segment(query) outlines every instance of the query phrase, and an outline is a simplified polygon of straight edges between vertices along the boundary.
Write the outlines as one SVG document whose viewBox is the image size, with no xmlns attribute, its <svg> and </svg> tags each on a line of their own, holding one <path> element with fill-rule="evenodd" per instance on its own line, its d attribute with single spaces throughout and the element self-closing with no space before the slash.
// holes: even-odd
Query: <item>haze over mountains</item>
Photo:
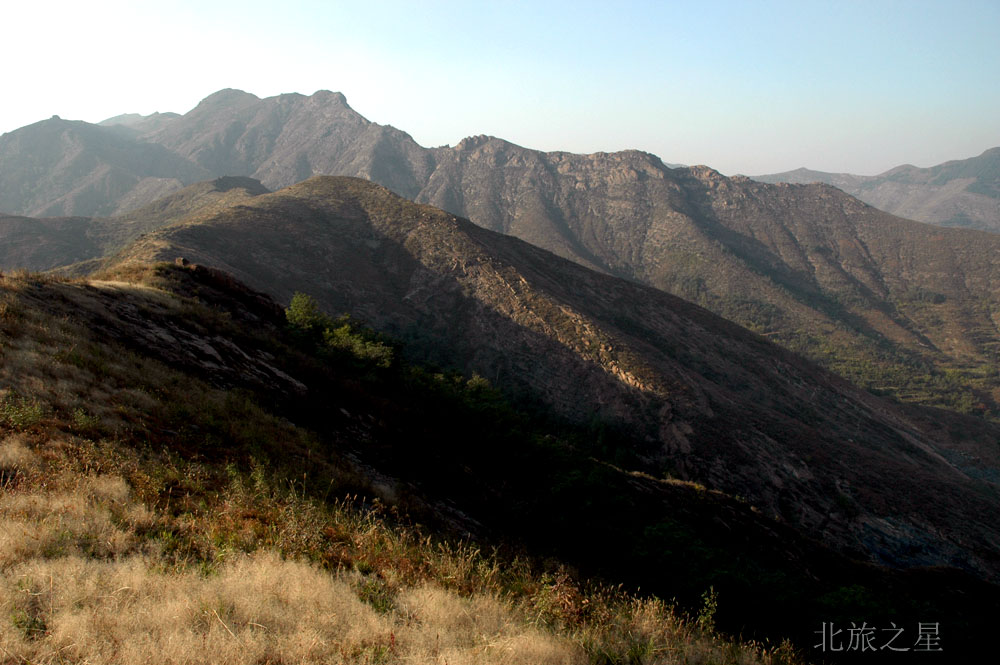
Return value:
<svg viewBox="0 0 1000 665">
<path fill-rule="evenodd" d="M 945 226 L 953 226 L 1000 231 L 1000 148 L 990 148 L 977 157 L 951 161 L 929 168 L 920 168 L 910 165 L 902 165 L 875 176 L 860 176 L 844 173 L 828 173 L 802 168 L 782 173 L 754 176 L 755 180 L 771 183 L 783 182 L 804 184 L 816 182 L 831 184 L 877 208 L 905 218 Z"/>
</svg>

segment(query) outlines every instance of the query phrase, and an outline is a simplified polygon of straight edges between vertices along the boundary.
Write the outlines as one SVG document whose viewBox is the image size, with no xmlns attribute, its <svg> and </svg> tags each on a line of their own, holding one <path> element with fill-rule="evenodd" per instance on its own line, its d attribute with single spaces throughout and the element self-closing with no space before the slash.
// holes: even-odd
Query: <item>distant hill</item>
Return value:
<svg viewBox="0 0 1000 665">
<path fill-rule="evenodd" d="M 134 131 L 139 134 L 147 133 L 155 130 L 163 126 L 173 120 L 180 117 L 180 114 L 167 112 L 169 113 L 155 113 L 148 115 L 143 115 L 135 113 L 123 114 L 102 121 L 97 125 L 104 126 L 116 126 L 125 127 Z"/>
<path fill-rule="evenodd" d="M 383 184 L 405 196 L 413 197 L 431 169 L 429 151 L 421 147 L 402 131 L 368 121 L 348 106 L 343 94 L 321 91 L 311 96 L 288 94 L 264 99 L 236 90 L 224 90 L 209 96 L 190 112 L 144 138 L 148 141 L 160 145 L 218 175 L 245 175 L 257 179 L 270 189 L 287 186 L 317 174 L 348 175 L 363 177 Z"/>
<path fill-rule="evenodd" d="M 1000 148 L 991 148 L 977 157 L 951 161 L 929 168 L 920 168 L 909 165 L 900 166 L 875 176 L 861 176 L 839 173 L 828 173 L 803 169 L 770 175 L 752 176 L 755 180 L 771 183 L 783 182 L 805 184 L 815 182 L 831 184 L 877 208 L 902 217 L 943 226 L 955 226 L 1000 232 Z"/>
<path fill-rule="evenodd" d="M 44 270 L 63 267 L 102 256 L 104 252 L 103 248 L 91 238 L 89 232 L 94 221 L 89 218 L 50 218 L 38 219 L 0 214 L 0 269 L 25 268 Z"/>
<path fill-rule="evenodd" d="M 181 187 L 208 178 L 209 172 L 160 146 L 135 140 L 133 132 L 121 127 L 107 127 L 52 118 L 0 136 L 0 212 L 40 217 L 77 216 L 106 216 L 118 211 L 126 201 L 149 202 Z"/>
<path fill-rule="evenodd" d="M 224 177 L 191 185 L 126 214 L 109 218 L 89 218 L 85 217 L 36 219 L 0 214 L 0 269 L 25 268 L 36 270 L 64 269 L 81 274 L 96 267 L 102 259 L 147 231 L 202 213 L 236 204 L 243 200 L 268 191 L 257 181 L 247 178 Z"/>
</svg>

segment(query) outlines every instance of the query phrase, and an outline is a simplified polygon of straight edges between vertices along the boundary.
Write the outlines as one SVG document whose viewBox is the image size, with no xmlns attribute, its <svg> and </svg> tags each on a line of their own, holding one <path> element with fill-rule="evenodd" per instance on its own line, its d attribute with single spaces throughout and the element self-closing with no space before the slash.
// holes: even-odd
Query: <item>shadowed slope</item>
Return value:
<svg viewBox="0 0 1000 665">
<path fill-rule="evenodd" d="M 354 357 L 328 354 L 308 343 L 274 302 L 218 271 L 198 266 L 139 266 L 113 280 L 73 281 L 37 275 L 0 276 L 0 623 L 0 649 L 8 661 L 146 663 L 153 648 L 161 662 L 357 662 L 582 663 L 602 660 L 662 663 L 660 656 L 776 663 L 760 646 L 730 644 L 716 636 L 714 609 L 696 623 L 685 620 L 664 602 L 581 581 L 563 562 L 603 571 L 619 581 L 650 583 L 691 602 L 713 581 L 732 590 L 718 619 L 733 631 L 802 638 L 811 626 L 772 598 L 808 605 L 810 619 L 826 606 L 808 599 L 847 583 L 868 584 L 893 598 L 892 608 L 909 614 L 936 597 L 895 575 L 841 560 L 730 498 L 683 483 L 658 481 L 623 472 L 574 451 L 569 440 L 514 412 L 479 380 L 466 383 L 398 363 L 371 374 Z M 951 575 L 958 587 L 985 599 L 966 576 Z M 401 521 L 398 510 L 409 510 L 425 527 Z M 481 534 L 476 546 L 467 542 L 467 528 Z M 496 445 L 469 446 L 473 436 Z M 590 502 L 576 499 L 601 488 Z M 713 519 L 733 525 L 722 532 Z M 611 548 L 617 540 L 637 546 Z"/>
<path fill-rule="evenodd" d="M 316 178 L 223 212 L 144 236 L 116 260 L 159 260 L 179 256 L 221 268 L 284 301 L 295 291 L 311 292 L 330 312 L 348 311 L 408 341 L 421 357 L 485 375 L 510 393 L 537 396 L 571 421 L 603 423 L 626 431 L 634 466 L 660 473 L 668 471 L 741 496 L 843 550 L 899 566 L 950 563 L 993 578 L 998 570 L 995 526 L 988 517 L 997 509 L 997 486 L 974 478 L 959 466 L 985 466 L 976 478 L 988 478 L 996 455 L 986 450 L 978 462 L 960 460 L 960 438 L 916 424 L 898 407 L 862 391 L 762 339 L 695 306 L 651 288 L 592 272 L 510 237 L 497 235 L 436 209 L 410 203 L 371 183 L 345 178 Z"/>
</svg>

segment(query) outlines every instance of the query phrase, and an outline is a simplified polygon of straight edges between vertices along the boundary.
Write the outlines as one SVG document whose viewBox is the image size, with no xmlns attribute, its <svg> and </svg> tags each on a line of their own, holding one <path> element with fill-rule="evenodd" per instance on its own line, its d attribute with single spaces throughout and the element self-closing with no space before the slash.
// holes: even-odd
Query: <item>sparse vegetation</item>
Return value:
<svg viewBox="0 0 1000 665">
<path fill-rule="evenodd" d="M 38 400 L 9 393 L 0 398 L 0 422 L 18 430 L 28 429 L 40 423 L 44 414 L 43 406 Z"/>
</svg>

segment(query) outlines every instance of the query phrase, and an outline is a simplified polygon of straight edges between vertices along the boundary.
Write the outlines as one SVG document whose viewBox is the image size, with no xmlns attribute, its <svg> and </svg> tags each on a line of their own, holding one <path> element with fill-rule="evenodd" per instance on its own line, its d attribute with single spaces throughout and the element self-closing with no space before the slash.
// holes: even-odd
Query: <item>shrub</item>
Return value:
<svg viewBox="0 0 1000 665">
<path fill-rule="evenodd" d="M 39 423 L 44 416 L 44 409 L 39 401 L 9 394 L 0 399 L 0 423 L 19 430 L 27 429 Z"/>
<path fill-rule="evenodd" d="M 289 306 L 286 310 L 286 317 L 291 327 L 300 331 L 310 333 L 315 330 L 322 330 L 333 326 L 333 320 L 320 310 L 315 300 L 309 295 L 297 292 L 293 296 Z"/>
<path fill-rule="evenodd" d="M 326 355 L 345 356 L 360 366 L 387 369 L 392 366 L 396 355 L 394 347 L 376 333 L 356 324 L 347 315 L 334 319 L 320 310 L 319 306 L 312 297 L 302 293 L 295 293 L 286 312 L 286 318 L 293 332 L 305 342 Z"/>
</svg>

